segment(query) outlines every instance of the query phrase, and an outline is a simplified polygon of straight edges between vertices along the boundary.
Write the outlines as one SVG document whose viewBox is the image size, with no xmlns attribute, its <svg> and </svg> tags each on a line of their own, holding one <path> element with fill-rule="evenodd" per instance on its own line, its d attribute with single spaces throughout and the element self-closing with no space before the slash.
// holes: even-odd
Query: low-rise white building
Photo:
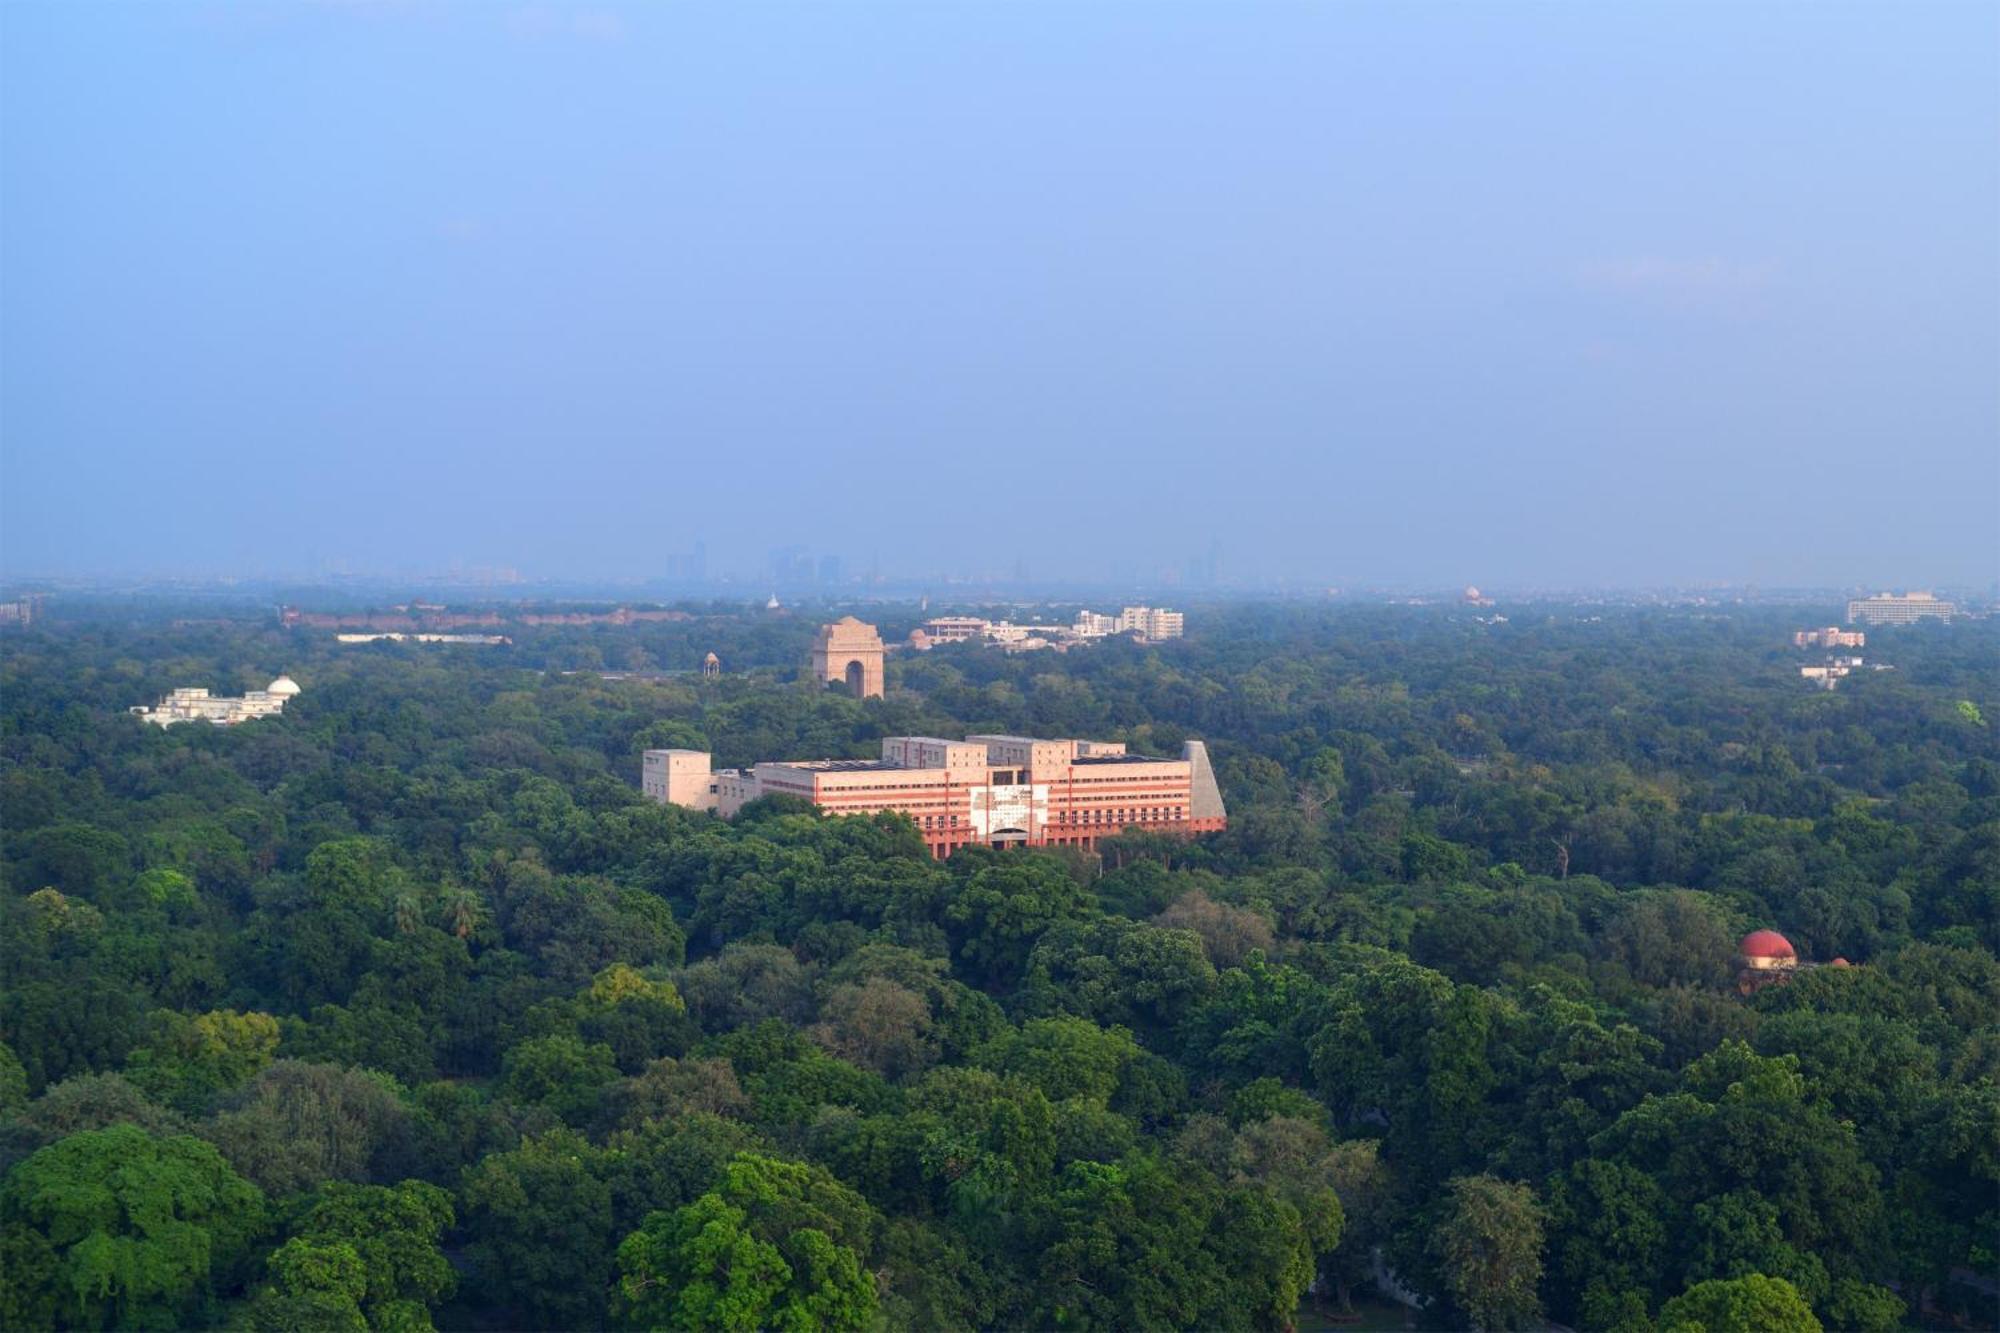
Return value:
<svg viewBox="0 0 2000 1333">
<path fill-rule="evenodd" d="M 508 637 L 501 635 L 404 632 L 342 633 L 336 635 L 336 640 L 343 644 L 359 644 L 379 641 L 460 644 L 487 646 L 508 645 L 513 641 Z"/>
<path fill-rule="evenodd" d="M 1840 656 L 1829 659 L 1825 664 L 1800 666 L 1800 673 L 1803 678 L 1813 681 L 1828 690 L 1835 689 L 1839 681 L 1856 671 L 1865 669 L 1875 671 L 1893 670 L 1891 666 L 1880 663 L 1868 663 L 1860 656 Z"/>
<path fill-rule="evenodd" d="M 1118 615 L 1106 615 L 1087 610 L 1080 611 L 1071 624 L 1014 623 L 1008 620 L 991 621 L 973 617 L 941 617 L 930 620 L 909 635 L 910 647 L 922 652 L 943 644 L 982 642 L 999 646 L 1011 652 L 1045 649 L 1065 650 L 1076 645 L 1127 633 L 1148 642 L 1182 637 L 1185 628 L 1183 612 L 1137 606 L 1123 608 Z"/>
<path fill-rule="evenodd" d="M 300 686 L 288 676 L 281 675 L 263 690 L 248 691 L 242 696 L 215 696 L 203 687 L 184 687 L 173 690 L 154 707 L 135 706 L 128 711 L 147 722 L 165 728 L 181 723 L 198 721 L 218 725 L 236 725 L 255 718 L 280 715 L 287 701 L 301 692 Z"/>
<path fill-rule="evenodd" d="M 1120 631 L 1119 618 L 1115 616 L 1105 615 L 1086 610 L 1078 613 L 1071 631 L 1081 638 L 1107 637 Z"/>
<path fill-rule="evenodd" d="M 1133 633 L 1145 639 L 1154 641 L 1182 637 L 1184 630 L 1184 614 L 1178 611 L 1142 606 L 1126 606 L 1116 616 L 1104 615 L 1086 610 L 1079 613 L 1072 627 L 1072 633 L 1081 638 L 1098 638 L 1124 633 Z"/>
<path fill-rule="evenodd" d="M 980 617 L 936 617 L 924 623 L 922 629 L 931 644 L 943 644 L 958 643 L 976 640 L 986 635 L 990 623 Z"/>
</svg>

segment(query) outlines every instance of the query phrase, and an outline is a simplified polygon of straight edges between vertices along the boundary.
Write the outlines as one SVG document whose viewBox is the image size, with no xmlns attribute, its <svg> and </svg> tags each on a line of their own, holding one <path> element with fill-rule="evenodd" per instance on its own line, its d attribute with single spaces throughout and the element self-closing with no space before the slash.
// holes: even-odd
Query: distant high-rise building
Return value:
<svg viewBox="0 0 2000 1333">
<path fill-rule="evenodd" d="M 815 575 L 815 564 L 811 553 L 802 545 L 790 545 L 772 550 L 771 557 L 774 580 L 781 586 L 797 587 L 812 583 Z"/>
<path fill-rule="evenodd" d="M 1146 639 L 1155 641 L 1182 637 L 1184 630 L 1184 616 L 1182 612 L 1139 606 L 1129 606 L 1122 609 L 1117 620 L 1118 631 L 1135 633 Z"/>
<path fill-rule="evenodd" d="M 1219 539 L 1211 538 L 1207 551 L 1193 554 L 1188 560 L 1186 567 L 1186 582 L 1197 585 L 1214 585 L 1220 582 L 1222 557 Z"/>
<path fill-rule="evenodd" d="M 664 575 L 669 581 L 702 582 L 707 579 L 706 549 L 705 542 L 696 541 L 689 553 L 668 555 L 665 559 Z"/>
<path fill-rule="evenodd" d="M 1875 624 L 1910 624 L 1928 618 L 1949 620 L 1959 612 L 1955 603 L 1935 598 L 1931 592 L 1912 592 L 1900 595 L 1885 592 L 1875 594 L 1865 599 L 1849 600 L 1846 617 L 1850 623 Z"/>
<path fill-rule="evenodd" d="M 843 561 L 838 555 L 825 555 L 820 557 L 817 563 L 817 577 L 821 584 L 829 585 L 841 583 L 843 576 Z"/>
</svg>

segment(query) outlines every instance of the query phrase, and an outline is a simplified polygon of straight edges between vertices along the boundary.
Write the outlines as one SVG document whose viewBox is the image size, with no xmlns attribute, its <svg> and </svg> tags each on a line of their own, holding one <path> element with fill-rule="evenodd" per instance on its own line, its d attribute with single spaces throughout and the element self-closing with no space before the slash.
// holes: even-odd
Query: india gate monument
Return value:
<svg viewBox="0 0 2000 1333">
<path fill-rule="evenodd" d="M 820 681 L 844 684 L 856 698 L 881 698 L 884 693 L 884 645 L 875 626 L 848 615 L 835 623 L 821 627 L 814 639 L 812 665 L 813 673 Z"/>
</svg>

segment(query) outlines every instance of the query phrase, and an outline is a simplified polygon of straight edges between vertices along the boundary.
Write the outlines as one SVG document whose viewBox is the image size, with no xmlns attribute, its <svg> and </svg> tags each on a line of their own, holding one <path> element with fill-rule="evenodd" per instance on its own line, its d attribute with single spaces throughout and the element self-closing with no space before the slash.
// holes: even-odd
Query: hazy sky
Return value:
<svg viewBox="0 0 2000 1333">
<path fill-rule="evenodd" d="M 903 571 L 1152 571 L 1220 542 L 1226 572 L 1343 582 L 1986 582 L 2000 571 L 2000 5 L 1478 4 L 1035 3 L 546 5 L 399 3 L 3 3 L 0 12 L 0 547 L 7 573 L 518 567 L 525 575 L 643 575 L 703 537 L 713 566 L 753 569 L 790 542 Z"/>
</svg>

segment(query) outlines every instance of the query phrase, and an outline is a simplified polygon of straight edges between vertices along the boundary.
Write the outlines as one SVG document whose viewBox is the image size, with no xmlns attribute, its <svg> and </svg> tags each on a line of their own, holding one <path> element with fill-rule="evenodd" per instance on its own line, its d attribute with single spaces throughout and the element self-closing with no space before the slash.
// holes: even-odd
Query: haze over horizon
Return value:
<svg viewBox="0 0 2000 1333">
<path fill-rule="evenodd" d="M 702 540 L 712 569 L 750 572 L 789 544 L 909 575 L 1025 568 L 1041 580 L 1177 568 L 1219 542 L 1229 576 L 1423 585 L 1985 585 L 2000 574 L 2000 79 L 2000 7 L 1422 6 L 521 6 L 349 0 L 315 4 L 4 5 L 0 24 L 0 574 L 267 573 L 498 566 L 541 577 L 647 577 Z"/>
</svg>

